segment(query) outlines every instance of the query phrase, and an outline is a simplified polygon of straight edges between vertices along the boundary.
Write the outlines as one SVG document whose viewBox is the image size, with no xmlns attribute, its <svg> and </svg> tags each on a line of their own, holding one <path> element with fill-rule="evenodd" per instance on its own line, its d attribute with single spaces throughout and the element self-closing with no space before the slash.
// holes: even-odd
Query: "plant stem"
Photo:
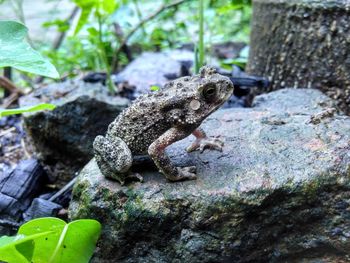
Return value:
<svg viewBox="0 0 350 263">
<path fill-rule="evenodd" d="M 97 16 L 98 20 L 99 46 L 101 59 L 104 65 L 106 72 L 107 76 L 106 77 L 106 84 L 110 92 L 113 94 L 115 93 L 115 87 L 113 82 L 111 78 L 111 68 L 109 64 L 106 50 L 103 42 L 102 33 L 102 20 L 100 15 L 98 14 Z"/>
<path fill-rule="evenodd" d="M 199 51 L 198 58 L 198 63 L 199 67 L 202 67 L 204 64 L 204 56 L 205 52 L 204 47 L 204 0 L 199 0 L 199 36 L 198 53 Z M 197 71 L 196 73 L 198 73 Z"/>
<path fill-rule="evenodd" d="M 140 22 L 141 21 L 143 20 L 142 14 L 140 8 L 138 4 L 138 0 L 133 0 L 134 5 L 135 7 L 136 13 Z M 146 32 L 146 31 L 143 25 L 142 24 L 141 28 L 143 32 L 144 37 L 145 36 L 147 35 Z"/>
<path fill-rule="evenodd" d="M 23 9 L 23 0 L 13 0 L 15 1 L 10 1 L 11 5 L 12 3 L 12 7 L 17 17 L 22 24 L 26 25 L 25 17 Z M 30 37 L 29 32 L 26 36 L 26 38 L 28 42 L 32 47 L 34 46 L 33 43 L 32 39 Z"/>
</svg>

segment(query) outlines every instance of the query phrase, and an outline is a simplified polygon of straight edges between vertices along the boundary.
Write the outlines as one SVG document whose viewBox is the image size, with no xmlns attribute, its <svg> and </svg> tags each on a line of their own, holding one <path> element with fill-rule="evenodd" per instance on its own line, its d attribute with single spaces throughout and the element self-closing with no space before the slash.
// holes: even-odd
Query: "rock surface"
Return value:
<svg viewBox="0 0 350 263">
<path fill-rule="evenodd" d="M 114 82 L 128 82 L 129 85 L 136 87 L 136 96 L 150 92 L 150 87 L 155 85 L 161 87 L 170 80 L 183 76 L 189 75 L 189 70 L 193 63 L 194 54 L 190 51 L 182 50 L 174 50 L 172 51 L 159 53 L 150 52 L 146 52 L 142 54 L 128 65 L 125 69 L 115 76 Z"/>
<path fill-rule="evenodd" d="M 56 110 L 40 112 L 24 115 L 24 127 L 34 146 L 35 151 L 39 158 L 47 164 L 61 166 L 63 170 L 66 165 L 68 167 L 67 172 L 62 172 L 67 175 L 66 182 L 74 175 L 74 170 L 83 165 L 93 156 L 92 143 L 95 137 L 100 134 L 104 134 L 107 129 L 108 125 L 128 104 L 129 100 L 118 97 L 113 97 L 108 95 L 107 88 L 98 83 L 96 84 L 85 83 L 77 79 L 75 80 L 54 84 L 38 89 L 29 95 L 21 98 L 20 102 L 20 106 L 26 106 L 49 102 L 57 105 Z"/>
<path fill-rule="evenodd" d="M 143 169 L 144 183 L 135 182 L 123 187 L 116 182 L 106 180 L 101 174 L 93 158 L 81 172 L 76 183 L 70 208 L 70 219 L 91 218 L 99 220 L 104 228 L 93 262 L 319 262 L 338 262 L 349 260 L 350 239 L 350 118 L 335 112 L 326 115 L 335 104 L 317 90 L 285 89 L 256 97 L 254 108 L 239 108 L 220 110 L 209 117 L 202 126 L 210 136 L 218 136 L 225 140 L 224 152 L 210 151 L 187 154 L 184 149 L 194 138 L 188 138 L 169 147 L 168 152 L 174 162 L 179 165 L 196 164 L 198 172 L 198 180 L 175 183 L 170 183 L 158 172 Z"/>
<path fill-rule="evenodd" d="M 329 96 L 337 100 L 340 107 L 345 113 L 350 114 L 350 51 L 349 47 L 350 39 L 350 1 L 340 0 L 253 0 L 253 6 L 252 29 L 249 61 L 247 70 L 249 74 L 267 77 L 271 80 L 272 85 L 267 91 L 288 87 L 316 88 L 321 90 Z"/>
</svg>

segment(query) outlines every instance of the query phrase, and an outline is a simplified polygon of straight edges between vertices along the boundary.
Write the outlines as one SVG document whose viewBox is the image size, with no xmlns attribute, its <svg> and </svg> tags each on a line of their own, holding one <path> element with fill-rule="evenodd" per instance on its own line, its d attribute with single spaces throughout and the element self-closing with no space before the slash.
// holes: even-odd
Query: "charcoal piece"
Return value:
<svg viewBox="0 0 350 263">
<path fill-rule="evenodd" d="M 5 219 L 20 220 L 22 214 L 28 207 L 35 196 L 39 193 L 41 188 L 43 187 L 47 177 L 42 167 L 37 160 L 34 159 L 22 160 L 11 172 L 0 175 L 0 219 Z"/>
<path fill-rule="evenodd" d="M 28 221 L 35 218 L 44 217 L 56 217 L 60 209 L 62 209 L 62 206 L 51 201 L 40 198 L 35 198 L 32 203 L 28 210 L 24 213 L 23 214 L 24 221 Z"/>
</svg>

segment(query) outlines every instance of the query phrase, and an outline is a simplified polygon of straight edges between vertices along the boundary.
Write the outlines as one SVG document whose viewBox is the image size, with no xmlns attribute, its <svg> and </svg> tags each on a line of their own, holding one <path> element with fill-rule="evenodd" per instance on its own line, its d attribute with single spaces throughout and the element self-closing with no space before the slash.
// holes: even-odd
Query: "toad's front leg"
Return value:
<svg viewBox="0 0 350 263">
<path fill-rule="evenodd" d="M 172 165 L 170 160 L 168 156 L 166 155 L 165 150 L 166 147 L 188 136 L 189 134 L 188 132 L 182 131 L 176 128 L 171 128 L 150 145 L 148 149 L 149 154 L 160 171 L 165 175 L 168 180 L 172 181 L 191 180 L 196 179 L 196 173 L 195 175 L 196 168 L 195 166 L 187 167 L 176 167 Z"/>
<path fill-rule="evenodd" d="M 197 128 L 192 134 L 196 137 L 196 139 L 186 150 L 187 152 L 191 152 L 196 150 L 199 149 L 201 153 L 202 152 L 207 148 L 214 149 L 219 151 L 223 151 L 222 150 L 224 144 L 220 139 L 214 138 L 216 139 L 209 138 L 201 128 Z"/>
</svg>

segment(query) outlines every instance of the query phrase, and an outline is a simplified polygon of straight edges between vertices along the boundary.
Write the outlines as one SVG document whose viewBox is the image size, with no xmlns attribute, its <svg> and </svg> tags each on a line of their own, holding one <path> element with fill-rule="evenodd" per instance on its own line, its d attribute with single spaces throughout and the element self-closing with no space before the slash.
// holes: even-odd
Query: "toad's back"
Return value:
<svg viewBox="0 0 350 263">
<path fill-rule="evenodd" d="M 117 137 L 121 138 L 128 146 L 133 154 L 147 154 L 148 147 L 152 143 L 171 127 L 165 115 L 159 108 L 165 98 L 158 95 L 161 93 L 155 92 L 157 93 L 144 95 L 138 99 L 129 107 L 122 112 L 109 126 L 106 136 L 110 138 Z"/>
</svg>

